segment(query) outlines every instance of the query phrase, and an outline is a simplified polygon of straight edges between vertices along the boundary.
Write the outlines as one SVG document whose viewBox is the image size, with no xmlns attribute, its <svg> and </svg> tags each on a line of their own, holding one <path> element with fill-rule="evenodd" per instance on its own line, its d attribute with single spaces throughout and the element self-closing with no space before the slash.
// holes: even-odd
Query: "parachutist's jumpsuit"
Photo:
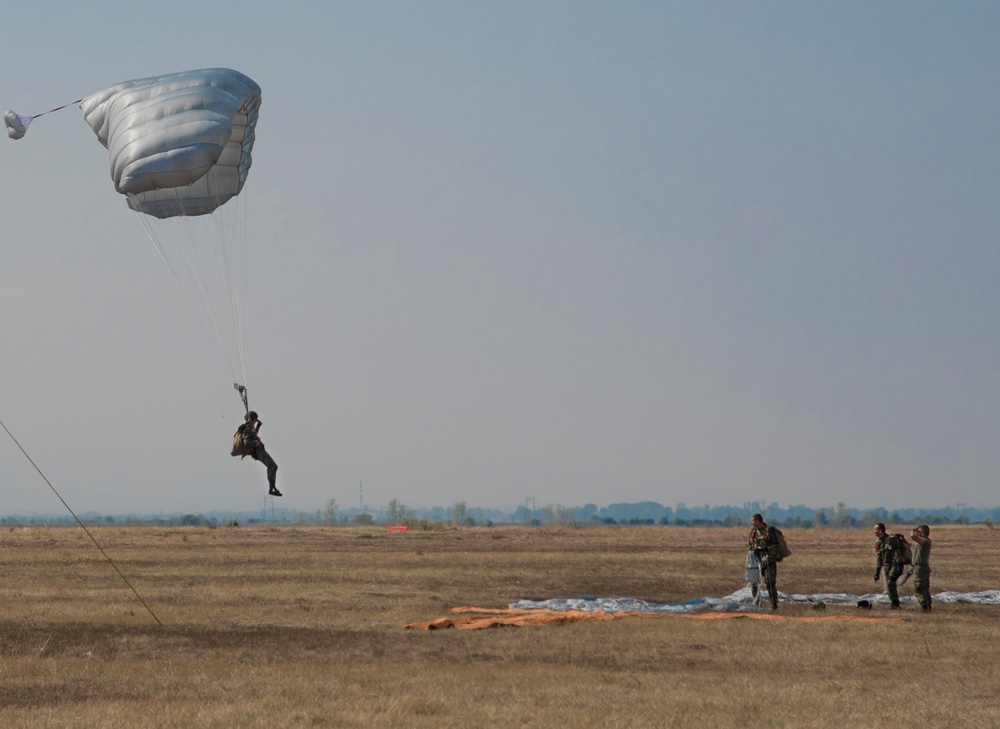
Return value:
<svg viewBox="0 0 1000 729">
<path fill-rule="evenodd" d="M 281 495 L 276 488 L 276 475 L 278 467 L 275 461 L 266 451 L 263 443 L 257 434 L 263 422 L 258 419 L 239 425 L 234 437 L 234 444 L 230 455 L 244 457 L 249 456 L 255 460 L 260 462 L 266 466 L 269 485 L 269 493 L 273 495 Z"/>
</svg>

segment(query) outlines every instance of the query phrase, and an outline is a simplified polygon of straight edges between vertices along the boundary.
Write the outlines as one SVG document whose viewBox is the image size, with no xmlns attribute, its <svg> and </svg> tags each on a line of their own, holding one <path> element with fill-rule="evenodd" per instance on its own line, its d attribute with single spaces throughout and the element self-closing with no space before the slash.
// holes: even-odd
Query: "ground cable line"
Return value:
<svg viewBox="0 0 1000 729">
<path fill-rule="evenodd" d="M 63 498 L 25 450 L 4 423 L 0 419 L 0 424 L 42 478 L 84 531 L 105 558 L 118 574 L 128 587 L 161 627 L 164 625 L 150 607 L 143 599 L 111 558 L 105 551 L 77 515 Z"/>
</svg>

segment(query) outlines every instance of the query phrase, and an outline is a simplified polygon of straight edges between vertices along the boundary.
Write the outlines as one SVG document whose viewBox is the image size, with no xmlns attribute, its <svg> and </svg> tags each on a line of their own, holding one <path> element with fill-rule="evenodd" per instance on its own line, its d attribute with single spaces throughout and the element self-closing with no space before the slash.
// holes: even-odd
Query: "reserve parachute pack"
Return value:
<svg viewBox="0 0 1000 729">
<path fill-rule="evenodd" d="M 760 562 L 753 549 L 748 549 L 745 564 L 745 577 L 748 584 L 758 585 L 761 581 L 761 575 Z"/>
<path fill-rule="evenodd" d="M 783 534 L 778 528 L 770 527 L 773 529 L 775 542 L 777 549 L 775 560 L 779 562 L 792 554 L 792 553 L 787 544 Z"/>
</svg>

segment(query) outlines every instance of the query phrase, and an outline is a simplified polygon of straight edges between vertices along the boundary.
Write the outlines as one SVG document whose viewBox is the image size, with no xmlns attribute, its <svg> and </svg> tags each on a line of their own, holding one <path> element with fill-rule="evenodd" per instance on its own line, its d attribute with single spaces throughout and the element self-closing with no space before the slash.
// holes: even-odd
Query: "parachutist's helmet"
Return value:
<svg viewBox="0 0 1000 729">
<path fill-rule="evenodd" d="M 245 416 L 245 420 L 249 422 L 254 421 L 258 419 L 258 414 L 254 411 L 248 411 Z"/>
</svg>

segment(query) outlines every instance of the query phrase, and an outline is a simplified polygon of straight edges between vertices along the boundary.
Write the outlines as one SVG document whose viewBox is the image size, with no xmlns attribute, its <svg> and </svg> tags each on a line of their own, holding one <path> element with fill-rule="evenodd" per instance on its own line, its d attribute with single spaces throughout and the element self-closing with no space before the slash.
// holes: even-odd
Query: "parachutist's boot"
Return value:
<svg viewBox="0 0 1000 729">
<path fill-rule="evenodd" d="M 283 494 L 277 489 L 275 485 L 271 484 L 269 488 L 269 495 L 274 496 L 278 496 L 279 498 Z"/>
</svg>

